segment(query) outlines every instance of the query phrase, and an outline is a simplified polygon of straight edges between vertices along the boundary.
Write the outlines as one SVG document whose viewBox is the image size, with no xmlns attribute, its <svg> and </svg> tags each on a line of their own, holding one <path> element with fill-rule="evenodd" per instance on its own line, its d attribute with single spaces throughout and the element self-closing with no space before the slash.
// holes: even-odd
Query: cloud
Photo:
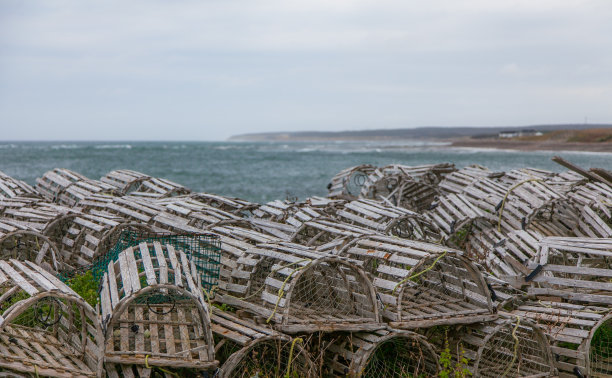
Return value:
<svg viewBox="0 0 612 378">
<path fill-rule="evenodd" d="M 612 25 L 607 19 L 612 12 L 612 3 L 607 0 L 499 0 L 438 0 L 422 2 L 399 0 L 249 0 L 174 0 L 94 1 L 62 0 L 29 2 L 6 0 L 0 2 L 0 125 L 19 124 L 25 128 L 10 128 L 8 137 L 26 137 L 37 124 L 69 137 L 77 126 L 88 122 L 121 132 L 128 138 L 138 137 L 142 124 L 166 125 L 201 138 L 222 138 L 252 129 L 314 128 L 389 127 L 416 126 L 423 124 L 491 124 L 530 123 L 556 111 L 559 117 L 598 108 L 597 114 L 611 114 L 608 103 L 612 78 Z M 159 130 L 156 137 L 164 139 L 164 130 Z M 536 106 L 524 106 L 527 98 Z"/>
</svg>

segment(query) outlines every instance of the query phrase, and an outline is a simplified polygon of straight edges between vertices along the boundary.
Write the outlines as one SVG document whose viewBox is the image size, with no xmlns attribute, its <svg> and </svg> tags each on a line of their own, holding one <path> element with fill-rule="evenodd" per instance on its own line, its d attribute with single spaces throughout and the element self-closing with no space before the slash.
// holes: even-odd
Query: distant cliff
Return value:
<svg viewBox="0 0 612 378">
<path fill-rule="evenodd" d="M 508 131 L 528 129 L 535 129 L 543 132 L 561 130 L 581 130 L 595 128 L 612 128 L 612 124 L 558 124 L 554 125 L 535 125 L 512 127 L 433 127 L 426 127 L 395 129 L 381 129 L 329 132 L 308 131 L 292 132 L 276 132 L 243 134 L 230 137 L 229 141 L 336 141 L 369 140 L 426 139 L 448 139 L 469 137 L 476 138 L 487 138 L 496 137 L 500 131 Z"/>
</svg>

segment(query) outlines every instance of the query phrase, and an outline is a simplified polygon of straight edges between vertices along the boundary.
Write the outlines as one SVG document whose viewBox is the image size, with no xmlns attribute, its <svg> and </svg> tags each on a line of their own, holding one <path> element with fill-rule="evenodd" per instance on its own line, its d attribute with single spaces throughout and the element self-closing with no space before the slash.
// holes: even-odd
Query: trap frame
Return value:
<svg viewBox="0 0 612 378">
<path fill-rule="evenodd" d="M 265 377 L 293 376 L 306 377 L 317 377 L 316 368 L 309 353 L 304 347 L 305 342 L 303 338 L 292 338 L 266 326 L 257 324 L 250 320 L 242 318 L 213 307 L 211 318 L 213 332 L 216 340 L 215 349 L 216 356 L 222 363 L 219 374 L 222 378 L 237 377 L 249 378 L 257 375 Z"/>
<path fill-rule="evenodd" d="M 473 376 L 496 378 L 501 376 L 528 377 L 535 377 L 556 376 L 557 373 L 550 344 L 548 338 L 537 324 L 519 316 L 501 318 L 485 323 L 465 325 L 459 332 L 454 333 L 455 338 L 450 342 L 454 345 L 453 350 L 458 350 L 469 361 L 467 367 Z"/>
<path fill-rule="evenodd" d="M 382 236 L 367 236 L 353 241 L 340 250 L 339 255 L 357 262 L 371 278 L 377 292 L 377 296 L 383 307 L 382 314 L 392 327 L 399 329 L 408 329 L 483 321 L 495 318 L 489 289 L 480 270 L 463 256 L 461 251 L 449 249 L 441 245 L 405 240 Z"/>
<path fill-rule="evenodd" d="M 59 377 L 93 377 L 100 376 L 102 368 L 103 337 L 99 318 L 93 308 L 71 289 L 53 275 L 31 261 L 22 262 L 13 259 L 6 261 L 0 259 L 0 351 L 0 368 L 5 369 L 13 374 L 41 375 Z"/>
<path fill-rule="evenodd" d="M 387 378 L 420 377 L 424 376 L 428 377 L 437 376 L 440 369 L 437 354 L 432 346 L 422 335 L 408 331 L 386 330 L 379 330 L 370 332 L 340 333 L 321 334 L 311 339 L 309 347 L 322 356 L 320 364 L 323 376 L 337 376 Z"/>
<path fill-rule="evenodd" d="M 195 277 L 197 273 L 193 263 L 182 250 L 176 250 L 172 244 L 162 244 L 158 241 L 141 241 L 137 247 L 128 247 L 118 255 L 117 261 L 109 261 L 107 271 L 102 278 L 101 297 L 101 309 L 102 323 L 106 341 L 105 354 L 105 363 L 117 366 L 110 366 L 111 370 L 124 369 L 130 365 L 167 368 L 184 368 L 205 371 L 216 368 L 218 363 L 214 358 L 214 344 L 211 331 L 209 312 L 202 288 Z"/>
<path fill-rule="evenodd" d="M 382 328 L 374 288 L 364 272 L 358 267 L 346 259 L 318 252 L 313 249 L 290 243 L 277 243 L 257 246 L 248 250 L 237 262 L 237 267 L 231 272 L 232 280 L 227 285 L 228 293 L 219 296 L 218 301 L 247 311 L 257 316 L 264 318 L 282 332 L 292 333 L 339 330 L 369 330 Z"/>
<path fill-rule="evenodd" d="M 156 242 L 165 245 L 171 245 L 175 251 L 185 253 L 190 263 L 196 272 L 193 277 L 197 283 L 205 289 L 209 291 L 218 284 L 220 268 L 220 260 L 221 242 L 219 236 L 211 233 L 201 234 L 175 234 L 151 232 L 126 228 L 121 231 L 113 247 L 105 254 L 100 256 L 92 265 L 92 270 L 95 277 L 100 277 L 105 273 L 109 263 L 117 261 L 121 252 L 130 247 L 134 247 L 139 246 L 143 243 L 149 243 Z M 137 257 L 140 252 L 136 251 Z"/>
<path fill-rule="evenodd" d="M 375 166 L 367 164 L 346 168 L 335 175 L 328 186 L 328 198 L 339 199 L 349 199 L 349 200 L 358 198 L 362 187 L 365 183 L 368 177 L 376 168 Z"/>
<path fill-rule="evenodd" d="M 38 231 L 11 219 L 0 218 L 0 259 L 3 260 L 15 259 L 21 261 L 32 261 L 46 270 L 50 272 L 57 273 L 63 269 L 63 261 L 59 251 L 55 243 Z"/>
<path fill-rule="evenodd" d="M 25 182 L 21 180 L 16 179 L 0 171 L 0 199 L 12 198 L 19 197 L 27 197 L 38 198 L 39 194 L 35 190 L 35 189 Z"/>
</svg>

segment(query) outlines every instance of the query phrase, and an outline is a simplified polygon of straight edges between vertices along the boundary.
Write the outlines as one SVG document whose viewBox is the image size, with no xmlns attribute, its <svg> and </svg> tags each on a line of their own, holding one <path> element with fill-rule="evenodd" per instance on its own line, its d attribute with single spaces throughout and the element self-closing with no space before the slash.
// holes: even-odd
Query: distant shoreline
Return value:
<svg viewBox="0 0 612 378">
<path fill-rule="evenodd" d="M 548 141 L 532 141 L 510 140 L 488 139 L 457 138 L 448 140 L 451 147 L 482 148 L 489 148 L 503 150 L 536 151 L 540 150 L 545 151 L 572 151 L 595 152 L 612 152 L 612 143 L 607 142 L 603 143 L 588 143 L 570 142 Z"/>
</svg>

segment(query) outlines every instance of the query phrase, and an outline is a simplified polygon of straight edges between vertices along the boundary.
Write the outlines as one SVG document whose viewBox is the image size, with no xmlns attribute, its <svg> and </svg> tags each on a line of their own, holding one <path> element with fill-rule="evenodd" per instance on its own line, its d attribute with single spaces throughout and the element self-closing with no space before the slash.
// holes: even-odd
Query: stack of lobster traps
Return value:
<svg viewBox="0 0 612 378">
<path fill-rule="evenodd" d="M 96 181 L 63 168 L 44 173 L 34 187 L 0 172 L 0 376 L 125 376 L 318 377 L 339 376 L 366 377 L 477 376 L 482 377 L 611 376 L 612 368 L 612 174 L 603 168 L 583 169 L 560 158 L 553 159 L 569 170 L 560 173 L 528 168 L 498 173 L 477 165 L 457 169 L 453 164 L 366 166 L 347 167 L 332 178 L 327 197 L 314 196 L 303 200 L 277 200 L 264 204 L 208 193 L 196 193 L 172 181 L 129 170 L 114 170 Z"/>
</svg>

